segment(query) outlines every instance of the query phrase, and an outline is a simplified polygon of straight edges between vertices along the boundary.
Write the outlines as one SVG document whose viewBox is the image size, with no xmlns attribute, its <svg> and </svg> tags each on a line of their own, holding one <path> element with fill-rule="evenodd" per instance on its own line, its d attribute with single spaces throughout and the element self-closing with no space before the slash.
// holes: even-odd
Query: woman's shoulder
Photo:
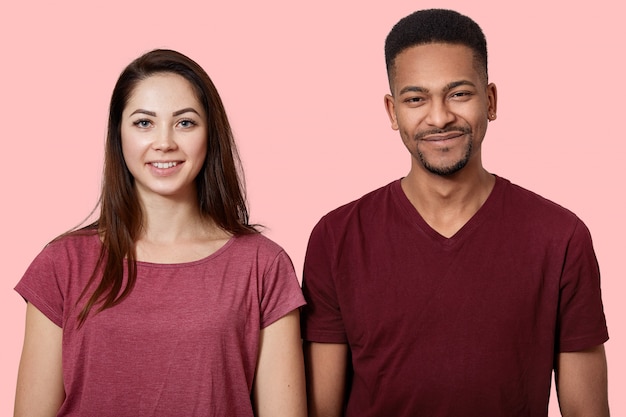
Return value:
<svg viewBox="0 0 626 417">
<path fill-rule="evenodd" d="M 85 254 L 100 251 L 102 245 L 100 235 L 96 229 L 86 228 L 72 231 L 62 234 L 47 244 L 43 251 L 54 254 L 62 252 L 65 253 L 72 252 L 78 254 Z"/>
<path fill-rule="evenodd" d="M 242 246 L 253 248 L 260 248 L 273 251 L 281 251 L 282 247 L 275 242 L 259 232 L 255 233 L 245 234 L 235 236 L 234 239 L 236 243 Z"/>
<path fill-rule="evenodd" d="M 260 254 L 270 257 L 274 257 L 281 253 L 285 253 L 284 249 L 277 243 L 260 233 L 251 233 L 253 234 L 238 235 L 234 237 L 233 247 L 237 248 L 237 250 Z"/>
</svg>

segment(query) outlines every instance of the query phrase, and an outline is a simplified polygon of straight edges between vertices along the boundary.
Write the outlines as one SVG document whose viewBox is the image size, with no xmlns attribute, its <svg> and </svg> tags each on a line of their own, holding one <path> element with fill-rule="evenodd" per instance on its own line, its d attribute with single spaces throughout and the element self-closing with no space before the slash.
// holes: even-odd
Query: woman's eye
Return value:
<svg viewBox="0 0 626 417">
<path fill-rule="evenodd" d="M 149 120 L 143 120 L 143 119 L 134 122 L 134 125 L 140 128 L 146 128 L 150 127 L 150 123 L 151 124 Z"/>
<path fill-rule="evenodd" d="M 180 126 L 184 128 L 188 128 L 194 126 L 196 123 L 194 121 L 190 120 L 183 120 L 179 122 Z"/>
</svg>

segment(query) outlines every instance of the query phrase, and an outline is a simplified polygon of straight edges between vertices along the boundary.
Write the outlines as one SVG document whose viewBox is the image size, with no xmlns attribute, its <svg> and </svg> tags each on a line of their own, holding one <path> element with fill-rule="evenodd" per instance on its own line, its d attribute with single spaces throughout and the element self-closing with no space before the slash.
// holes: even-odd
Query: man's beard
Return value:
<svg viewBox="0 0 626 417">
<path fill-rule="evenodd" d="M 468 127 L 449 127 L 451 128 L 441 129 L 418 133 L 415 138 L 418 144 L 426 135 L 453 132 L 461 132 L 466 135 L 468 135 L 469 141 L 466 147 L 466 151 L 462 158 L 453 165 L 441 167 L 431 165 L 427 160 L 424 154 L 420 151 L 418 145 L 416 152 L 420 161 L 426 170 L 436 175 L 443 176 L 450 176 L 458 172 L 466 166 L 471 156 L 473 147 L 473 137 L 471 129 Z"/>
</svg>

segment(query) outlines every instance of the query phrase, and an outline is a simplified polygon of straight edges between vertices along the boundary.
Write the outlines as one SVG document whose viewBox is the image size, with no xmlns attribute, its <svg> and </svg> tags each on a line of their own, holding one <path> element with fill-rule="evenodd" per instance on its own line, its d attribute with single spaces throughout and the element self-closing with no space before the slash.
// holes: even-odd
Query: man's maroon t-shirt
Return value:
<svg viewBox="0 0 626 417">
<path fill-rule="evenodd" d="M 328 214 L 316 226 L 311 236 L 305 262 L 303 286 L 308 305 L 303 309 L 303 339 L 316 342 L 349 343 L 353 371 L 346 416 L 430 416 L 547 416 L 552 371 L 556 352 L 580 350 L 601 344 L 608 338 L 601 299 L 598 267 L 587 228 L 573 213 L 498 176 L 493 191 L 479 211 L 452 238 L 445 238 L 430 227 L 413 207 L 396 181 Z"/>
</svg>

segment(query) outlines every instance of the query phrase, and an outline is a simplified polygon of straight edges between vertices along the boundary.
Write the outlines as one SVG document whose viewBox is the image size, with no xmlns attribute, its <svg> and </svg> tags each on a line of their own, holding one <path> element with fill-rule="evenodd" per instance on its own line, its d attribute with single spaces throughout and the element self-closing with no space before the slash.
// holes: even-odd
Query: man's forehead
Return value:
<svg viewBox="0 0 626 417">
<path fill-rule="evenodd" d="M 481 80 L 486 86 L 486 72 L 472 49 L 465 45 L 450 43 L 430 43 L 412 46 L 399 53 L 394 60 L 390 73 L 390 82 L 393 86 L 399 82 L 403 84 L 422 81 L 431 82 L 438 81 L 442 88 L 449 83 L 466 80 L 478 85 L 477 80 Z M 406 87 L 395 85 L 396 89 Z"/>
</svg>

